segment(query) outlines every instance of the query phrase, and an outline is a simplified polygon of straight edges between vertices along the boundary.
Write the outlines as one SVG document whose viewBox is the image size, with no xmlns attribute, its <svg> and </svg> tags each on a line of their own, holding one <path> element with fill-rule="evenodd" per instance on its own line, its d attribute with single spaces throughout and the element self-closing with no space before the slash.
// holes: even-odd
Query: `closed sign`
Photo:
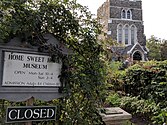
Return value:
<svg viewBox="0 0 167 125">
<path fill-rule="evenodd" d="M 48 106 L 42 107 L 38 107 L 39 106 L 35 107 L 12 107 L 7 109 L 6 116 L 6 121 L 7 123 L 16 122 L 20 122 L 35 121 L 51 120 L 55 120 L 56 118 L 56 107 Z"/>
</svg>

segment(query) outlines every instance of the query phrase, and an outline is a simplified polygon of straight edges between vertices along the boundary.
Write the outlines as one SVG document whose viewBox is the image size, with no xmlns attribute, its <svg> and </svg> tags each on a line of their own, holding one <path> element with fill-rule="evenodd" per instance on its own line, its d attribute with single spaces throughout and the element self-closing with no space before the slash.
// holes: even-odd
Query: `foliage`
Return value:
<svg viewBox="0 0 167 125">
<path fill-rule="evenodd" d="M 136 64 L 126 69 L 120 77 L 118 78 L 117 82 L 118 84 L 120 80 L 121 82 L 121 86 L 120 86 L 124 92 L 120 93 L 116 87 L 118 87 L 118 85 L 114 88 L 115 87 L 111 88 L 118 93 L 120 94 L 110 94 L 107 99 L 107 101 L 110 105 L 111 106 L 119 106 L 123 108 L 128 111 L 132 112 L 133 114 L 138 115 L 152 121 L 155 124 L 162 124 L 166 122 L 167 122 L 167 108 L 166 110 L 167 104 L 167 60 L 163 61 L 152 61 L 154 60 L 142 63 L 140 63 Z M 116 77 L 111 76 L 112 80 L 113 81 L 114 81 Z M 122 94 L 124 95 L 122 98 Z"/>
<path fill-rule="evenodd" d="M 123 86 L 125 74 L 125 71 L 121 70 L 120 69 L 122 65 L 122 63 L 120 62 L 114 62 L 114 61 L 110 63 L 109 66 L 110 69 L 108 73 L 109 76 L 108 80 L 108 84 L 107 84 L 109 88 L 110 89 L 116 91 L 123 91 Z"/>
<path fill-rule="evenodd" d="M 134 115 L 138 116 L 149 121 L 149 120 L 152 121 L 153 124 L 162 124 L 166 122 L 167 122 L 167 118 L 166 114 L 167 112 L 166 108 L 162 109 L 161 108 L 160 104 L 157 105 L 154 101 L 150 100 L 141 99 L 138 97 L 122 96 L 124 97 L 117 95 L 119 94 L 110 94 L 107 99 L 107 102 L 112 106 L 118 106 L 124 109 L 129 112 L 130 112 Z"/>
<path fill-rule="evenodd" d="M 97 42 L 97 37 L 101 32 L 101 25 L 94 19 L 89 11 L 84 7 L 79 4 L 77 4 L 75 0 L 40 0 L 36 1 L 32 0 L 0 0 L 0 39 L 4 42 L 8 42 L 12 38 L 16 36 L 21 38 L 22 42 L 29 43 L 34 46 L 40 46 L 39 50 L 41 51 L 46 48 L 50 51 L 51 55 L 56 55 L 56 48 L 52 44 L 46 45 L 46 41 L 43 37 L 43 34 L 48 33 L 52 34 L 63 44 L 72 49 L 73 53 L 74 54 L 66 56 L 61 54 L 57 55 L 62 57 L 63 65 L 61 79 L 66 87 L 65 87 L 64 91 L 67 92 L 67 96 L 63 98 L 56 100 L 56 104 L 54 101 L 49 103 L 57 105 L 59 110 L 58 113 L 58 123 L 65 125 L 96 125 L 103 124 L 101 118 L 98 113 L 97 109 L 102 103 L 105 100 L 106 94 L 104 90 L 106 81 L 106 72 L 107 72 L 105 60 L 102 59 L 104 54 L 103 48 L 101 44 Z"/>
<path fill-rule="evenodd" d="M 167 73 L 166 65 L 167 65 L 166 61 L 162 62 L 155 62 L 151 61 L 144 64 L 138 69 L 128 69 L 126 73 L 126 79 L 125 84 L 126 88 L 126 93 L 127 93 L 133 96 L 139 96 L 142 98 L 147 99 L 151 99 L 155 101 L 157 103 L 163 103 L 164 101 L 164 107 L 166 104 L 167 88 Z M 153 63 L 152 65 L 150 64 Z"/>
<path fill-rule="evenodd" d="M 166 40 L 162 43 L 161 47 L 161 51 L 160 49 L 161 53 L 161 59 L 163 60 L 167 60 L 167 51 L 166 53 L 167 47 L 167 40 Z"/>
<path fill-rule="evenodd" d="M 139 111 L 143 114 L 149 113 L 149 115 L 147 117 L 151 116 L 150 118 L 155 122 L 159 124 L 160 123 L 167 122 L 167 117 L 165 116 L 167 112 L 167 110 L 165 109 L 167 105 L 167 98 L 166 100 L 167 92 L 167 61 L 157 62 L 159 61 L 149 61 L 139 65 L 138 64 L 131 67 L 126 70 L 125 87 L 125 93 L 135 97 L 138 97 L 139 99 L 143 99 L 143 103 L 145 104 L 140 104 L 140 102 L 133 100 L 129 101 L 131 102 L 131 107 L 136 101 L 136 106 L 133 106 L 139 108 L 139 106 L 143 105 L 142 107 L 141 109 L 134 109 L 132 108 L 134 111 Z M 151 105 L 152 109 L 147 110 L 147 107 L 151 108 L 150 107 Z M 151 102 L 145 101 L 144 100 L 151 100 Z M 142 108 L 145 110 L 145 112 L 142 112 Z M 151 113 L 155 114 L 152 116 Z M 158 110 L 157 108 L 158 105 Z"/>
<path fill-rule="evenodd" d="M 110 67 L 112 71 L 120 71 L 119 70 L 119 69 L 122 63 L 118 61 L 113 61 L 110 63 Z M 113 72 L 113 73 L 114 73 L 115 72 Z"/>
<path fill-rule="evenodd" d="M 153 113 L 156 114 L 152 117 L 151 121 L 152 119 L 153 123 L 160 124 L 167 123 L 167 109 L 165 108 L 162 109 L 158 112 Z"/>
<path fill-rule="evenodd" d="M 160 56 L 161 58 L 160 54 L 161 56 L 160 51 L 160 39 L 159 41 L 156 37 L 152 36 L 151 37 L 151 38 L 147 40 L 146 44 L 147 43 L 146 47 L 147 46 L 149 50 L 149 57 L 148 55 L 149 60 L 161 60 Z"/>
<path fill-rule="evenodd" d="M 125 125 L 136 125 L 134 124 L 129 121 L 126 121 L 122 124 Z"/>
<path fill-rule="evenodd" d="M 115 107 L 113 106 L 117 107 L 115 106 L 120 106 L 121 102 L 121 97 L 116 93 L 112 94 L 111 94 L 107 97 L 106 102 L 110 104 L 110 106 Z"/>
<path fill-rule="evenodd" d="M 166 50 L 167 46 L 167 42 L 166 40 L 162 40 L 155 37 L 156 36 L 151 36 L 151 38 L 146 41 L 147 45 L 146 45 L 149 50 L 149 52 L 148 59 L 151 60 L 156 60 L 160 61 L 161 60 L 165 60 L 167 59 L 166 54 L 167 56 Z"/>
</svg>

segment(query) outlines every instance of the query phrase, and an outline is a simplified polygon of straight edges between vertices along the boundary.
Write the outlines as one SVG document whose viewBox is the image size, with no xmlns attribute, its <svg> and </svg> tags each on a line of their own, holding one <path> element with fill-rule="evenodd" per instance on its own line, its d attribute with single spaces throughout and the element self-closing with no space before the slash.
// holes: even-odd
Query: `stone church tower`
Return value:
<svg viewBox="0 0 167 125">
<path fill-rule="evenodd" d="M 111 47 L 111 51 L 118 54 L 116 58 L 115 56 L 115 60 L 117 60 L 118 55 L 123 57 L 124 56 L 129 57 L 133 60 L 140 60 L 145 61 L 147 60 L 147 56 L 148 50 L 146 47 L 146 38 L 144 34 L 144 28 L 142 16 L 142 1 L 140 0 L 108 0 L 100 6 L 97 11 L 97 15 L 101 24 L 104 26 L 103 29 L 107 34 L 107 37 L 111 37 L 111 38 L 116 41 L 121 45 L 118 47 Z"/>
</svg>

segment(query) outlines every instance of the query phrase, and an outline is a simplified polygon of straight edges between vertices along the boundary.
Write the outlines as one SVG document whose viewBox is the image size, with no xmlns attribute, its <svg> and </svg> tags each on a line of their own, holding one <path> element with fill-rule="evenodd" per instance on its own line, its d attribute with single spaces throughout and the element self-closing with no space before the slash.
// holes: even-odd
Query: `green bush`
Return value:
<svg viewBox="0 0 167 125">
<path fill-rule="evenodd" d="M 111 75 L 112 83 L 114 87 L 112 89 L 116 90 L 114 91 L 123 90 L 126 96 L 127 95 L 129 96 L 122 97 L 117 94 L 112 94 L 107 98 L 107 102 L 112 106 L 119 106 L 132 113 L 136 115 L 137 115 L 141 116 L 150 120 L 155 124 L 162 124 L 166 122 L 167 122 L 167 92 L 167 60 L 165 61 L 160 61 L 162 62 L 154 61 L 150 61 L 142 63 L 136 64 L 128 68 L 124 71 L 117 71 Z M 119 89 L 122 88 L 124 89 Z"/>
<path fill-rule="evenodd" d="M 110 77 L 108 83 L 109 88 L 110 90 L 119 91 L 123 91 L 124 87 L 123 86 L 124 82 L 125 72 L 124 70 L 119 70 L 122 64 L 120 63 L 122 62 L 111 62 L 110 66 L 109 64 L 110 70 L 111 71 L 109 75 Z"/>
<path fill-rule="evenodd" d="M 115 94 L 109 95 L 106 100 L 108 104 L 109 102 L 110 106 L 120 106 L 121 102 L 121 98 L 116 92 Z"/>
<path fill-rule="evenodd" d="M 156 103 L 160 103 L 164 102 L 164 106 L 166 106 L 167 98 L 167 68 L 166 70 L 167 61 L 161 62 L 150 61 L 150 62 L 145 63 L 141 66 L 135 66 L 131 67 L 126 71 L 125 84 L 125 93 L 129 94 L 132 96 L 138 96 L 144 99 L 151 99 L 155 101 Z M 136 68 L 137 67 L 139 68 Z"/>
<path fill-rule="evenodd" d="M 160 104 L 156 104 L 155 102 L 151 100 L 139 99 L 139 97 L 130 97 L 126 96 L 122 97 L 117 94 L 110 94 L 107 99 L 107 101 L 110 105 L 111 106 L 118 106 L 131 113 L 134 115 L 139 116 L 150 121 L 154 124 L 162 124 L 166 122 L 167 122 L 167 108 L 161 109 L 161 108 Z"/>
</svg>

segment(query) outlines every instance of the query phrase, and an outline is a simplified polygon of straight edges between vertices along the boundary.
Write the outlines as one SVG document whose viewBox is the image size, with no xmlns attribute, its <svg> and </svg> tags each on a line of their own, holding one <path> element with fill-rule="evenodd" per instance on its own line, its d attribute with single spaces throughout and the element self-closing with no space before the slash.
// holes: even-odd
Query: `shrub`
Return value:
<svg viewBox="0 0 167 125">
<path fill-rule="evenodd" d="M 126 70 L 125 85 L 125 93 L 129 94 L 133 96 L 138 96 L 144 99 L 151 99 L 155 101 L 157 103 L 164 102 L 166 107 L 167 97 L 166 99 L 167 93 L 167 74 L 166 65 L 167 65 L 166 61 L 162 62 L 155 62 L 152 61 L 150 62 L 145 63 L 141 66 L 137 65 L 129 68 L 129 69 Z"/>
<path fill-rule="evenodd" d="M 139 99 L 139 97 L 130 97 L 126 96 L 122 97 L 117 94 L 112 94 L 107 98 L 107 102 L 111 105 L 109 106 L 118 106 L 131 113 L 134 115 L 139 116 L 144 119 L 146 119 L 154 124 L 162 124 L 166 122 L 167 122 L 167 108 L 161 109 L 161 108 L 160 104 L 156 104 L 155 102 L 151 100 Z"/>
<path fill-rule="evenodd" d="M 114 87 L 113 88 L 116 92 L 118 89 L 119 91 L 122 86 L 126 96 L 127 95 L 129 96 L 127 97 L 122 97 L 117 94 L 113 94 L 109 96 L 107 100 L 111 106 L 119 106 L 123 108 L 128 111 L 132 112 L 132 113 L 137 115 L 142 116 L 150 120 L 155 124 L 162 124 L 166 122 L 167 122 L 167 92 L 167 60 L 165 61 L 160 61 L 162 62 L 154 61 L 150 61 L 143 63 L 136 64 L 128 68 L 121 74 L 120 72 L 116 72 L 111 76 L 112 80 L 111 80 Z"/>
</svg>

